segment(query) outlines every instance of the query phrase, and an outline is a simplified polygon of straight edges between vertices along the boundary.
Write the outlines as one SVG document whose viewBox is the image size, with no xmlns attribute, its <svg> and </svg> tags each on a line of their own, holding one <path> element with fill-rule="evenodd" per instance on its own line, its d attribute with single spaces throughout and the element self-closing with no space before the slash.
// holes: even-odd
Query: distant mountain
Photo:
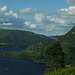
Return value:
<svg viewBox="0 0 75 75">
<path fill-rule="evenodd" d="M 66 55 L 65 57 L 66 59 L 67 64 L 70 64 L 75 65 L 75 25 L 69 32 L 60 38 L 59 39 L 60 42 L 64 52 Z"/>
<path fill-rule="evenodd" d="M 38 34 L 33 33 L 28 31 L 16 30 L 6 30 L 2 29 L 4 30 L 0 30 L 0 48 L 5 47 L 24 47 L 22 46 L 26 47 L 30 45 L 35 44 L 40 42 L 49 41 L 47 42 L 53 41 L 54 41 L 54 40 L 46 36 Z"/>
<path fill-rule="evenodd" d="M 56 40 L 62 36 L 64 35 L 58 35 L 56 36 L 50 36 L 50 38 Z"/>
</svg>

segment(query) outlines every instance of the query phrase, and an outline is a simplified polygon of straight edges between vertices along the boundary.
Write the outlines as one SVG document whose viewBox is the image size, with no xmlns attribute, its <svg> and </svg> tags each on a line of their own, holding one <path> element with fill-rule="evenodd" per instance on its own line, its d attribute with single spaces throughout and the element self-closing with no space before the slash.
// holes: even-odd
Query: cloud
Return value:
<svg viewBox="0 0 75 75">
<path fill-rule="evenodd" d="M 32 31 L 33 27 L 35 31 L 36 32 L 40 33 L 40 32 L 47 35 L 51 35 L 49 34 L 55 35 L 64 34 L 70 30 L 75 24 L 75 6 L 71 6 L 68 8 L 64 8 L 57 11 L 54 17 L 53 17 L 49 14 L 45 12 L 37 12 L 34 17 L 34 21 L 29 21 L 25 22 L 25 26 L 26 24 L 28 28 Z M 34 24 L 36 25 L 33 25 Z"/>
<path fill-rule="evenodd" d="M 11 23 L 1 23 L 0 25 L 5 25 L 8 26 L 13 24 Z"/>
<path fill-rule="evenodd" d="M 8 6 L 3 6 L 5 7 L 0 8 L 0 18 L 3 17 L 1 18 L 6 18 L 10 17 L 11 19 L 11 17 L 16 18 L 18 18 L 18 14 L 13 12 L 14 11 L 9 11 L 7 7 Z"/>
<path fill-rule="evenodd" d="M 38 24 L 33 24 L 33 22 L 27 21 L 23 24 L 25 24 L 25 26 L 29 27 L 31 29 L 36 29 L 37 25 Z"/>
<path fill-rule="evenodd" d="M 46 13 L 42 12 L 40 13 L 36 13 L 36 16 L 35 14 L 34 19 L 38 22 L 44 22 L 49 20 L 50 17 L 51 16 Z"/>
<path fill-rule="evenodd" d="M 35 13 L 36 12 L 36 8 L 32 9 L 33 8 L 24 8 L 26 9 L 21 9 L 17 12 L 21 14 L 26 14 L 30 15 Z"/>
<path fill-rule="evenodd" d="M 31 24 L 30 27 L 31 28 L 33 29 L 37 27 L 37 25 L 35 24 Z"/>
<path fill-rule="evenodd" d="M 70 26 L 74 24 L 75 26 L 75 6 L 71 6 L 68 8 L 64 8 L 57 11 L 57 18 L 58 18 L 64 22 L 64 24 L 68 25 L 66 26 L 70 25 Z M 59 20 L 59 22 L 60 22 L 60 21 Z"/>
<path fill-rule="evenodd" d="M 32 23 L 28 21 L 24 23 L 27 27 L 28 26 Z"/>
<path fill-rule="evenodd" d="M 27 30 L 37 33 L 48 35 L 56 35 L 63 34 L 69 31 L 75 24 L 75 6 L 71 6 L 68 8 L 64 8 L 57 11 L 55 15 L 53 15 L 53 16 L 48 13 L 43 11 L 39 12 L 40 11 L 33 12 L 34 9 L 30 8 L 28 10 L 28 8 L 23 11 L 24 12 L 20 14 L 27 14 L 25 18 L 20 16 L 19 14 L 14 12 L 15 11 L 10 10 L 9 11 L 7 6 L 3 6 L 5 7 L 0 8 L 0 28 L 3 29 L 1 28 L 8 29 L 16 29 Z M 27 15 L 28 15 L 29 15 L 30 14 L 34 16 L 30 16 L 28 17 Z"/>
<path fill-rule="evenodd" d="M 72 5 L 75 5 L 75 0 L 66 0 L 66 2 Z"/>
<path fill-rule="evenodd" d="M 68 8 L 64 8 L 57 11 L 55 16 L 53 18 L 50 14 L 42 12 L 38 13 L 36 13 L 35 17 L 34 15 L 34 20 L 35 20 L 37 24 L 36 23 L 37 27 L 35 28 L 39 29 L 40 32 L 42 29 L 43 32 L 49 34 L 47 33 L 57 34 L 55 35 L 59 34 L 63 34 L 70 30 L 75 24 L 75 6 L 71 6 Z M 57 30 L 58 33 L 56 33 Z"/>
<path fill-rule="evenodd" d="M 23 28 L 25 20 L 24 18 L 19 16 L 18 14 L 13 12 L 14 11 L 8 10 L 8 8 L 9 7 L 5 6 L 1 8 L 0 9 L 0 28 L 8 28 L 6 29 L 14 28 L 14 29 L 18 28 L 16 29 Z"/>
<path fill-rule="evenodd" d="M 10 12 L 6 12 L 5 15 L 7 16 L 11 16 L 17 18 L 18 18 L 18 17 L 17 13 L 13 13 L 13 11 L 8 11 Z"/>
<path fill-rule="evenodd" d="M 6 11 L 7 10 L 7 6 L 5 6 L 1 8 L 1 11 Z"/>
</svg>

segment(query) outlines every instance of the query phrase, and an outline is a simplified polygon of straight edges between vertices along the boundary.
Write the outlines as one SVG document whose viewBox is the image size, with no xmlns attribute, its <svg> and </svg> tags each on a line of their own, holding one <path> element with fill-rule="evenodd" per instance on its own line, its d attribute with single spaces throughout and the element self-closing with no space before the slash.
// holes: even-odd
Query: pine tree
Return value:
<svg viewBox="0 0 75 75">
<path fill-rule="evenodd" d="M 64 66 L 64 52 L 63 54 L 62 49 L 58 41 L 52 43 L 44 49 L 44 52 L 45 56 L 49 56 L 50 58 L 50 64 L 53 68 L 54 66 L 55 71 L 60 68 L 63 68 Z"/>
</svg>

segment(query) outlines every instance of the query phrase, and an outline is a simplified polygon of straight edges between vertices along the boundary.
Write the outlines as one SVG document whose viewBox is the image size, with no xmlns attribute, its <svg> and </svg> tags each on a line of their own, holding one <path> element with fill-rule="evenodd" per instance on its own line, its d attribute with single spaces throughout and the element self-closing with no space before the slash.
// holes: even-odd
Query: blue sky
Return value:
<svg viewBox="0 0 75 75">
<path fill-rule="evenodd" d="M 74 19 L 75 15 L 75 0 L 0 0 L 0 29 L 13 29 L 24 30 L 31 31 L 35 33 L 42 34 L 49 36 L 58 35 L 62 35 L 66 33 L 75 25 L 75 20 L 74 22 L 75 18 Z"/>
<path fill-rule="evenodd" d="M 44 10 L 44 11 L 52 13 L 56 12 L 56 10 L 63 8 L 68 7 L 68 4 L 64 1 L 66 0 L 10 0 L 9 2 L 10 4 L 9 5 L 10 9 L 15 10 L 21 9 L 24 8 L 36 8 L 40 10 Z"/>
</svg>

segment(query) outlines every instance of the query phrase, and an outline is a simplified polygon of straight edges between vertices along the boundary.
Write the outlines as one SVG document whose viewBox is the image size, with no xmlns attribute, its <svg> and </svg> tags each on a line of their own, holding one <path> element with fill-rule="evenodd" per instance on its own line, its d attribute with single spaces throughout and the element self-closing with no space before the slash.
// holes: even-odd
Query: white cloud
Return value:
<svg viewBox="0 0 75 75">
<path fill-rule="evenodd" d="M 18 12 L 21 14 L 34 14 L 36 12 L 36 8 L 32 9 L 33 8 L 26 8 L 24 9 L 20 9 Z"/>
<path fill-rule="evenodd" d="M 24 25 L 32 29 L 33 29 L 37 27 L 37 24 L 33 24 L 33 22 L 27 21 L 23 24 L 26 24 Z"/>
<path fill-rule="evenodd" d="M 18 18 L 18 14 L 13 12 L 14 11 L 9 11 L 7 6 L 3 6 L 5 7 L 0 8 L 0 19 L 2 17 L 3 18 L 10 17 L 14 18 Z"/>
<path fill-rule="evenodd" d="M 28 26 L 32 23 L 28 21 L 24 23 L 27 27 Z"/>
<path fill-rule="evenodd" d="M 45 19 L 45 15 L 42 13 L 36 13 L 35 17 L 34 18 L 37 22 L 41 22 Z"/>
<path fill-rule="evenodd" d="M 1 11 L 6 11 L 7 10 L 7 6 L 5 6 L 1 8 Z"/>
<path fill-rule="evenodd" d="M 1 25 L 7 25 L 8 26 L 13 24 L 11 23 L 4 23 L 0 24 Z"/>
<path fill-rule="evenodd" d="M 15 28 L 13 29 L 18 28 L 16 29 L 21 28 L 25 27 L 24 26 L 25 19 L 23 17 L 19 17 L 19 15 L 18 14 L 13 12 L 14 11 L 8 10 L 7 6 L 3 6 L 5 7 L 0 8 L 0 28 L 5 28 L 9 29 L 10 28 Z"/>
<path fill-rule="evenodd" d="M 36 14 L 33 12 L 31 12 L 35 9 L 29 8 L 30 9 L 25 9 L 22 14 L 32 14 L 33 16 L 28 17 L 25 15 L 26 17 L 27 18 L 20 17 L 17 12 L 16 14 L 14 11 L 10 10 L 8 10 L 7 6 L 3 6 L 5 7 L 0 8 L 0 28 L 4 28 L 8 29 L 12 28 L 13 29 L 22 29 L 29 30 L 34 32 L 41 33 L 48 35 L 53 34 L 57 35 L 58 34 L 63 34 L 69 30 L 70 30 L 71 27 L 75 25 L 75 6 L 72 6 L 68 8 L 64 8 L 57 11 L 56 15 L 54 17 L 47 13 L 42 11 L 41 12 L 37 11 L 36 10 Z"/>
<path fill-rule="evenodd" d="M 75 0 L 66 0 L 66 2 L 70 4 L 75 5 Z"/>
<path fill-rule="evenodd" d="M 72 6 L 68 8 L 64 8 L 57 11 L 57 16 L 58 18 L 61 19 L 59 20 L 60 23 L 62 21 L 64 24 L 69 25 L 71 26 L 72 24 L 75 24 L 75 6 Z M 60 21 L 60 20 L 62 20 Z"/>
<path fill-rule="evenodd" d="M 63 12 L 65 16 L 65 14 L 68 15 L 66 14 L 71 15 L 75 15 L 75 6 L 70 6 L 69 8 L 65 8 L 58 10 L 62 12 L 63 15 Z"/>
<path fill-rule="evenodd" d="M 35 28 L 38 29 L 41 31 L 41 30 L 45 32 L 45 31 L 49 33 L 50 31 L 53 35 L 53 31 L 55 34 L 56 30 L 58 33 L 56 33 L 56 36 L 59 32 L 60 33 L 62 34 L 66 32 L 75 25 L 75 6 L 72 6 L 68 8 L 64 8 L 57 11 L 56 16 L 52 17 L 50 17 L 52 16 L 47 13 L 42 12 L 40 13 L 36 13 L 35 17 L 34 15 L 34 20 L 36 21 L 38 26 Z M 41 24 L 42 24 L 42 25 L 41 26 Z"/>
<path fill-rule="evenodd" d="M 4 14 L 7 16 L 12 16 L 13 17 L 18 18 L 18 17 L 17 13 L 13 13 L 13 11 L 10 11 Z"/>
<path fill-rule="evenodd" d="M 37 25 L 36 24 L 32 24 L 31 23 L 30 28 L 32 28 L 32 29 L 37 27 Z"/>
<path fill-rule="evenodd" d="M 44 22 L 50 19 L 50 15 L 49 15 L 46 13 L 42 13 L 44 12 L 40 13 L 36 13 L 36 16 L 35 14 L 34 19 L 38 22 Z"/>
</svg>

